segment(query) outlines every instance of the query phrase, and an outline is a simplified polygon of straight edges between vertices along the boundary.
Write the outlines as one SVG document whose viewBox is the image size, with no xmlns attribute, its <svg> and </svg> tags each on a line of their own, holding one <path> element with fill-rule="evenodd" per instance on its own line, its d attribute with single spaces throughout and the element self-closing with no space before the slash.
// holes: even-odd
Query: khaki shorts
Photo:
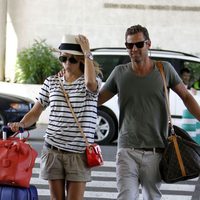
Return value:
<svg viewBox="0 0 200 200">
<path fill-rule="evenodd" d="M 87 182 L 91 181 L 91 169 L 86 166 L 86 157 L 85 153 L 81 154 L 79 153 L 67 152 L 55 150 L 50 149 L 45 146 L 44 145 L 41 153 L 40 174 L 40 178 L 47 180 L 53 180 L 64 179 L 67 181 L 74 181 Z"/>
</svg>

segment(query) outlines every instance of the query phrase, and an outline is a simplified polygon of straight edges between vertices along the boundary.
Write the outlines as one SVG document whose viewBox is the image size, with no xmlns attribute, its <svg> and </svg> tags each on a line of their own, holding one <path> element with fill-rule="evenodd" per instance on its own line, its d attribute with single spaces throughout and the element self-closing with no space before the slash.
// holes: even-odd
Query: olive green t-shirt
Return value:
<svg viewBox="0 0 200 200">
<path fill-rule="evenodd" d="M 168 127 L 168 120 L 166 107 L 163 81 L 160 73 L 156 66 L 154 66 L 153 70 L 147 75 L 143 77 L 137 76 L 134 72 L 131 67 L 131 63 L 116 66 L 107 80 L 102 89 L 108 90 L 115 94 L 118 94 L 119 114 L 119 127 L 118 148 L 141 148 L 164 147 L 163 137 L 167 137 Z M 170 63 L 166 62 L 162 62 L 163 64 L 164 72 L 166 77 L 167 85 L 170 89 L 174 87 L 181 82 L 181 80 L 177 73 Z"/>
</svg>

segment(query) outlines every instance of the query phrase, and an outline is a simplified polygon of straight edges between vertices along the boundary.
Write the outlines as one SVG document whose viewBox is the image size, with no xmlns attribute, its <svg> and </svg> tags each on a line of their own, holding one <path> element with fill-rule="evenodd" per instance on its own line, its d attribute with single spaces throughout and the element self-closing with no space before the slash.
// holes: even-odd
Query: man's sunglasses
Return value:
<svg viewBox="0 0 200 200">
<path fill-rule="evenodd" d="M 75 64 L 79 62 L 72 56 L 70 57 L 64 56 L 60 56 L 59 59 L 60 62 L 64 63 L 68 60 L 71 64 Z"/>
<path fill-rule="evenodd" d="M 127 49 L 132 49 L 134 45 L 135 46 L 138 48 L 143 48 L 144 47 L 144 43 L 147 41 L 145 40 L 140 42 L 135 43 L 131 43 L 125 42 L 125 45 Z"/>
</svg>

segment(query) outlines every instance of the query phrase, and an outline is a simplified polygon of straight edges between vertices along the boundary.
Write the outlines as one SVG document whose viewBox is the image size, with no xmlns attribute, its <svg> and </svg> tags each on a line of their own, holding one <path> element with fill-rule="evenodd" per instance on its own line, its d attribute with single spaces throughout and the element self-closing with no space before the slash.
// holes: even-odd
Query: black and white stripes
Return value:
<svg viewBox="0 0 200 200">
<path fill-rule="evenodd" d="M 76 152 L 83 152 L 85 149 L 85 142 L 78 128 L 72 115 L 65 99 L 59 83 L 59 80 L 57 76 L 49 76 L 45 81 L 42 87 L 37 99 L 45 109 L 48 106 L 50 106 L 50 110 L 49 123 L 46 132 L 45 137 L 45 141 L 54 146 L 67 151 Z M 85 86 L 84 79 L 84 75 L 77 79 L 77 80 L 70 84 L 68 84 L 62 77 L 63 84 L 65 89 L 69 96 L 70 101 L 77 117 L 90 144 L 94 142 L 94 135 L 96 126 L 97 114 L 97 100 L 98 92 L 95 94 L 88 91 Z M 97 77 L 98 87 L 99 92 L 101 80 Z"/>
</svg>

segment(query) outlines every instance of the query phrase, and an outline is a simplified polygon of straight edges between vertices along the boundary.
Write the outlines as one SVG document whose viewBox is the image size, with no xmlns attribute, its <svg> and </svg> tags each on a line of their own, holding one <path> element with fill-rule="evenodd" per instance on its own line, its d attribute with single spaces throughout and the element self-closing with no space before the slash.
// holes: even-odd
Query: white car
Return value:
<svg viewBox="0 0 200 200">
<path fill-rule="evenodd" d="M 117 96 L 115 96 L 104 104 L 98 108 L 98 119 L 95 138 L 95 141 L 100 144 L 108 144 L 117 139 L 118 135 L 118 125 L 119 113 L 117 101 Z M 170 62 L 174 67 L 179 74 L 181 69 L 185 67 L 189 68 L 191 71 L 193 80 L 198 80 L 200 77 L 200 58 L 186 53 L 172 51 L 151 49 L 149 52 L 149 56 L 154 60 L 161 60 Z M 125 48 L 97 48 L 91 50 L 95 60 L 99 63 L 103 73 L 103 84 L 110 74 L 114 67 L 120 64 L 131 62 L 127 52 Z M 170 108 L 172 117 L 174 124 L 180 125 L 180 120 L 182 117 L 183 111 L 185 107 L 179 97 L 171 90 L 170 93 Z M 200 102 L 200 94 L 193 95 L 198 102 Z"/>
</svg>

